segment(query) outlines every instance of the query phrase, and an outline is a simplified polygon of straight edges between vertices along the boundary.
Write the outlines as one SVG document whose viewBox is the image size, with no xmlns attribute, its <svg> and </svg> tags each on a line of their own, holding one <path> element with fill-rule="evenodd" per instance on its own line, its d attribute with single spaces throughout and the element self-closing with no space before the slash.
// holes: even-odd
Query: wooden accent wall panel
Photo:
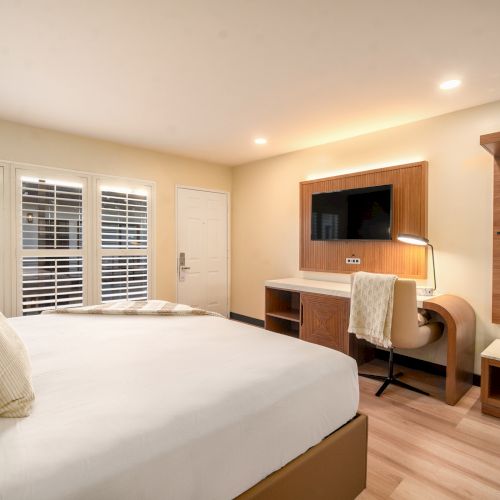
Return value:
<svg viewBox="0 0 500 500">
<path fill-rule="evenodd" d="M 427 248 L 401 243 L 395 239 L 398 233 L 408 233 L 427 237 L 427 188 L 428 166 L 427 162 L 409 164 L 310 181 L 300 182 L 300 270 L 307 271 L 349 273 L 359 271 L 396 274 L 401 277 L 423 279 L 427 278 Z M 392 241 L 311 241 L 311 198 L 314 193 L 382 185 L 393 184 L 393 200 Z M 344 260 L 353 255 L 362 259 L 360 265 L 347 265 Z"/>
<path fill-rule="evenodd" d="M 500 323 L 500 157 L 494 159 L 494 184 L 493 207 L 493 254 L 492 277 L 492 322 L 497 324 Z"/>
<path fill-rule="evenodd" d="M 492 323 L 500 324 L 500 132 L 491 134 L 483 135 L 480 138 L 480 143 L 486 150 L 492 154 L 494 159 L 493 166 L 494 170 L 493 183 L 493 254 L 492 281 Z"/>
</svg>

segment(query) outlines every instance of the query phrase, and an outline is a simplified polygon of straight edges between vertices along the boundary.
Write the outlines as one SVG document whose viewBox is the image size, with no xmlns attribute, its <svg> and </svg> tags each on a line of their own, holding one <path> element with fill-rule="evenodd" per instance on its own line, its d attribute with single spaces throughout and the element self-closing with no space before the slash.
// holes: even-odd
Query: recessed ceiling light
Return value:
<svg viewBox="0 0 500 500">
<path fill-rule="evenodd" d="M 268 142 L 266 138 L 262 137 L 259 137 L 254 139 L 254 143 L 258 145 L 264 145 Z"/>
<path fill-rule="evenodd" d="M 460 86 L 461 85 L 461 81 L 457 79 L 451 79 L 453 80 L 448 80 L 443 82 L 439 85 L 440 89 L 444 90 L 448 90 L 456 88 Z"/>
</svg>

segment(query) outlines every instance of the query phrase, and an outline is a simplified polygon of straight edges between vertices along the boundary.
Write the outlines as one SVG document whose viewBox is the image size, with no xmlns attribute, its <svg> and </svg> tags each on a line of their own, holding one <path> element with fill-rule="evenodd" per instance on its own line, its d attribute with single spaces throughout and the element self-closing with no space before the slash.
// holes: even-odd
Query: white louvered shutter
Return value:
<svg viewBox="0 0 500 500">
<path fill-rule="evenodd" d="M 83 184 L 56 180 L 21 177 L 20 182 L 21 199 L 20 222 L 20 250 L 21 258 L 19 264 L 22 283 L 20 290 L 20 298 L 22 314 L 27 315 L 37 314 L 44 310 L 60 307 L 82 305 L 84 300 L 84 278 L 83 269 L 84 263 L 83 240 Z"/>
<path fill-rule="evenodd" d="M 149 265 L 150 255 L 149 228 L 150 191 L 141 186 L 138 190 L 125 187 L 118 187 L 100 186 L 100 215 L 101 227 L 100 236 L 101 296 L 102 302 L 122 299 L 139 300 L 148 298 L 150 283 Z"/>
</svg>

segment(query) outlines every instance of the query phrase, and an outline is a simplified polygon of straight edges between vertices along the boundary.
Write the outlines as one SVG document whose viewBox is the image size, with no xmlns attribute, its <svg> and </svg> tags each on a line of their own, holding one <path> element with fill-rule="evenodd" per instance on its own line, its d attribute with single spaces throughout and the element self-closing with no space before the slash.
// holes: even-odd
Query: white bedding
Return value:
<svg viewBox="0 0 500 500">
<path fill-rule="evenodd" d="M 0 419 L 0 500 L 112 499 L 212 499 L 217 500 L 233 498 L 281 467 L 354 417 L 358 406 L 357 366 L 353 359 L 332 350 L 217 317 L 174 317 L 47 315 L 25 318 L 15 318 L 9 321 L 26 343 L 31 356 L 36 399 L 32 415 L 24 419 Z"/>
</svg>

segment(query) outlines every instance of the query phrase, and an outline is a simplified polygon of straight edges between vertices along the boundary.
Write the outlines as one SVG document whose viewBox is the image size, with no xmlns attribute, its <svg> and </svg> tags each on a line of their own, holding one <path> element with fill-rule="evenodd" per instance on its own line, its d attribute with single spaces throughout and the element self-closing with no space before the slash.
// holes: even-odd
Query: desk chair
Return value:
<svg viewBox="0 0 500 500">
<path fill-rule="evenodd" d="M 380 397 L 387 387 L 391 384 L 411 390 L 420 394 L 429 395 L 428 393 L 422 390 L 405 383 L 398 379 L 404 374 L 401 372 L 394 374 L 394 369 L 393 352 L 394 348 L 401 349 L 414 349 L 425 346 L 434 342 L 442 336 L 443 330 L 443 324 L 436 322 L 430 322 L 420 327 L 418 322 L 416 292 L 416 282 L 411 280 L 402 280 L 398 279 L 395 283 L 394 288 L 393 313 L 391 332 L 391 338 L 392 346 L 389 350 L 389 363 L 388 376 L 383 376 L 360 373 L 358 375 L 368 378 L 383 381 L 383 383 L 377 392 L 375 396 Z"/>
</svg>

